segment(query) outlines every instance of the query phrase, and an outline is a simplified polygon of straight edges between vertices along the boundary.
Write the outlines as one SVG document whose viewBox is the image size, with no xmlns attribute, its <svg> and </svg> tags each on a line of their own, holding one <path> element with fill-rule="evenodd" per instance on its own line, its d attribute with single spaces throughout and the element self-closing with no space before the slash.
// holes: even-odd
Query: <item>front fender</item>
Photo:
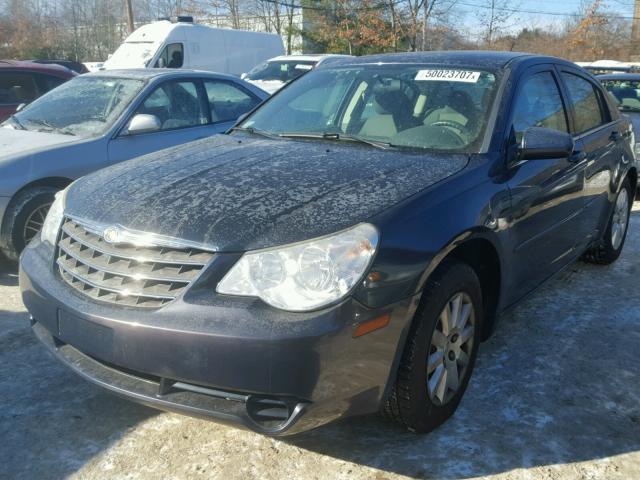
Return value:
<svg viewBox="0 0 640 480">
<path fill-rule="evenodd" d="M 375 308 L 409 297 L 421 292 L 428 277 L 455 248 L 474 238 L 482 238 L 491 242 L 501 258 L 507 241 L 506 223 L 502 219 L 502 212 L 507 211 L 510 201 L 509 193 L 505 184 L 492 181 L 489 176 L 489 162 L 480 161 L 457 174 L 371 220 L 381 231 L 379 249 L 368 276 L 355 293 L 357 299 L 363 304 Z"/>
</svg>

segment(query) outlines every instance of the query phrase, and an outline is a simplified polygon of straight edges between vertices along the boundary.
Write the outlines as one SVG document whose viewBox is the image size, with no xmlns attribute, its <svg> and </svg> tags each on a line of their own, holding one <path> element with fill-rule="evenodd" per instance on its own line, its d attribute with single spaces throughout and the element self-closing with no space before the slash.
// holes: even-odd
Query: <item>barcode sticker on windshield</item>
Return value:
<svg viewBox="0 0 640 480">
<path fill-rule="evenodd" d="M 477 83 L 482 73 L 477 71 L 459 70 L 431 69 L 419 70 L 414 80 L 421 81 L 445 81 L 454 82 Z"/>
</svg>

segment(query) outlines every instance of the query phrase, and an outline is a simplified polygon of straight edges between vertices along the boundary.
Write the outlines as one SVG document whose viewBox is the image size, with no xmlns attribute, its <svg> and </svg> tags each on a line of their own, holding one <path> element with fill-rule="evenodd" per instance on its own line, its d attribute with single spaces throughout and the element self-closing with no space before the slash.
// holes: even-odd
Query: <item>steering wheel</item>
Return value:
<svg viewBox="0 0 640 480">
<path fill-rule="evenodd" d="M 463 124 L 453 121 L 445 120 L 441 120 L 430 124 L 430 126 L 439 127 L 446 127 L 455 129 L 461 132 L 465 130 L 465 126 Z"/>
<path fill-rule="evenodd" d="M 441 120 L 428 125 L 428 126 L 433 127 L 445 127 L 447 132 L 453 135 L 460 144 L 461 145 L 465 145 L 466 141 L 462 134 L 466 127 L 460 123 L 453 121 Z"/>
</svg>

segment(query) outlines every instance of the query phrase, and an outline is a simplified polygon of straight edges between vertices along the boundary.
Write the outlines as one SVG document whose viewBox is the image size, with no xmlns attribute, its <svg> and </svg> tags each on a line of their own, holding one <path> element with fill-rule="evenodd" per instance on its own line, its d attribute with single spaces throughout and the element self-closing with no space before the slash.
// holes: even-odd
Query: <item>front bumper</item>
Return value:
<svg viewBox="0 0 640 480">
<path fill-rule="evenodd" d="M 394 376 L 399 355 L 418 301 L 418 296 L 372 311 L 352 299 L 321 311 L 302 313 L 285 312 L 266 306 L 260 300 L 216 295 L 213 288 L 201 288 L 195 285 L 181 297 L 159 309 L 143 310 L 97 303 L 81 295 L 62 281 L 54 270 L 50 247 L 35 242 L 24 251 L 20 266 L 20 283 L 23 300 L 34 320 L 34 332 L 57 357 L 85 378 L 120 395 L 154 407 L 239 425 L 264 434 L 278 435 L 298 433 L 344 416 L 374 412 L 378 409 Z M 357 338 L 352 336 L 357 325 L 384 314 L 390 314 L 389 326 Z"/>
</svg>

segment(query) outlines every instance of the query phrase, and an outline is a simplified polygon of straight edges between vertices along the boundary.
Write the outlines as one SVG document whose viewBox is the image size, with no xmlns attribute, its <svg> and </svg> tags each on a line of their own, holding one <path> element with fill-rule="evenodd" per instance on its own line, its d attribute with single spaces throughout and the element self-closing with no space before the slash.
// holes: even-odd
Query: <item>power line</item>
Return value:
<svg viewBox="0 0 640 480">
<path fill-rule="evenodd" d="M 479 4 L 469 3 L 463 1 L 459 1 L 455 4 L 478 8 L 479 8 L 516 13 L 522 13 L 538 15 L 561 16 L 566 17 L 581 18 L 585 16 L 583 13 L 574 13 L 558 12 L 539 10 L 534 10 L 515 8 L 493 6 Z M 613 18 L 633 20 L 640 19 L 640 17 L 606 13 L 601 13 L 599 14 L 609 18 Z"/>
<path fill-rule="evenodd" d="M 572 13 L 542 10 L 537 10 L 506 7 L 492 6 L 461 1 L 457 0 L 454 4 L 477 8 L 516 13 L 552 16 L 576 18 L 581 18 L 585 16 L 583 13 Z M 264 2 L 295 9 L 303 9 L 319 11 L 333 11 L 334 8 L 309 5 L 303 5 L 275 0 L 262 0 Z M 389 3 L 382 2 L 366 7 L 356 7 L 349 10 L 356 11 L 381 10 L 390 7 Z M 608 14 L 601 14 L 605 15 L 609 18 L 614 18 L 626 20 L 640 20 L 640 17 L 636 17 L 632 15 Z M 393 7 L 402 4 L 405 0 L 394 0 Z M 619 4 L 625 5 L 625 4 L 618 0 Z"/>
<path fill-rule="evenodd" d="M 278 6 L 282 6 L 295 9 L 302 9 L 320 11 L 334 11 L 336 8 L 329 7 L 325 7 L 315 6 L 307 4 L 303 5 L 299 4 L 284 2 L 277 0 L 261 0 L 264 2 L 273 4 Z M 366 7 L 355 7 L 348 10 L 355 11 L 361 11 L 380 10 L 385 9 L 391 6 L 396 6 L 404 2 L 406 0 L 396 0 L 390 3 L 384 2 L 380 2 L 374 5 Z"/>
</svg>

